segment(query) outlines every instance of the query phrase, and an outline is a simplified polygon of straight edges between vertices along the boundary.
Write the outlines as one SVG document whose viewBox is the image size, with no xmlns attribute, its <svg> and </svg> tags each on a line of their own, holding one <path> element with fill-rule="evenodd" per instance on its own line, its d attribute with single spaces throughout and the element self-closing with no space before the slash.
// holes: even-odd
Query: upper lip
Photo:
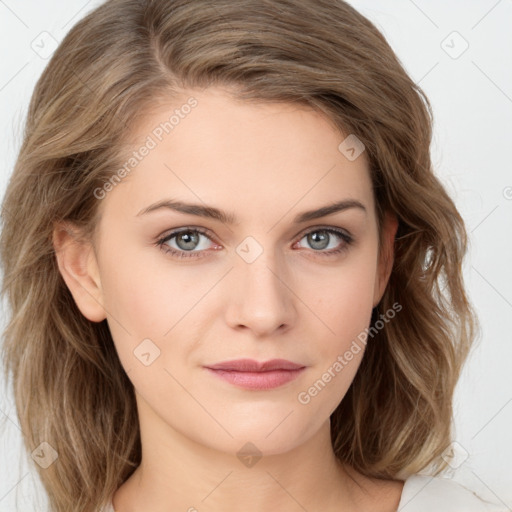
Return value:
<svg viewBox="0 0 512 512">
<path fill-rule="evenodd" d="M 250 359 L 239 359 L 237 360 L 226 361 L 206 366 L 208 368 L 216 370 L 227 370 L 243 372 L 260 372 L 276 370 L 296 370 L 304 367 L 304 365 L 297 364 L 284 359 L 274 359 L 262 362 Z"/>
</svg>

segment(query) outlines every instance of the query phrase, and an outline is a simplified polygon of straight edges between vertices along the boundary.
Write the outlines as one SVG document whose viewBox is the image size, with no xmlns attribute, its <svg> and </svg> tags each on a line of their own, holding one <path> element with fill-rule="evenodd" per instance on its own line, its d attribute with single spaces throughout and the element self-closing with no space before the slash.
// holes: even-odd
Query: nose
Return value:
<svg viewBox="0 0 512 512">
<path fill-rule="evenodd" d="M 294 286 L 282 260 L 278 261 L 269 251 L 264 251 L 256 260 L 250 263 L 241 258 L 236 261 L 235 268 L 231 274 L 230 289 L 228 293 L 226 316 L 227 323 L 233 328 L 237 330 L 249 329 L 257 337 L 269 336 L 279 329 L 284 331 L 292 326 L 296 318 L 296 297 L 293 291 Z"/>
</svg>

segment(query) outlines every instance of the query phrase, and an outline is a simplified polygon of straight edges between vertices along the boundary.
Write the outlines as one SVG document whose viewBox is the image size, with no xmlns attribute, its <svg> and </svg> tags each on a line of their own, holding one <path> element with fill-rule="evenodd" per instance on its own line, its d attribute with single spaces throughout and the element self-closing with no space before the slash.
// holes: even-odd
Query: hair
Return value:
<svg viewBox="0 0 512 512">
<path fill-rule="evenodd" d="M 118 358 L 107 322 L 91 322 L 81 314 L 59 271 L 51 235 L 58 222 L 66 221 L 78 226 L 85 240 L 90 240 L 98 225 L 99 202 L 93 191 L 107 182 L 123 161 L 129 133 L 161 99 L 170 103 L 185 91 L 213 86 L 224 87 L 242 101 L 295 103 L 320 111 L 344 134 L 354 134 L 363 143 L 373 186 L 380 234 L 384 213 L 392 211 L 398 220 L 393 266 L 386 290 L 371 320 L 399 303 L 401 311 L 369 340 L 360 367 L 345 397 L 331 416 L 331 438 L 336 457 L 368 477 L 400 479 L 427 468 L 436 476 L 446 468 L 441 455 L 452 440 L 452 395 L 479 326 L 464 287 L 461 264 L 468 244 L 463 220 L 434 171 L 430 155 L 433 120 L 431 105 L 374 24 L 342 0 L 108 0 L 77 23 L 59 45 L 37 83 L 29 107 L 21 147 L 3 200 L 1 244 L 3 271 L 2 294 L 7 296 L 10 314 L 4 333 L 3 360 L 7 376 L 12 376 L 13 393 L 25 447 L 30 452 L 46 441 L 58 452 L 58 460 L 45 469 L 35 465 L 54 511 L 81 512 L 96 510 L 130 476 L 141 461 L 141 443 L 134 389 Z"/>
</svg>

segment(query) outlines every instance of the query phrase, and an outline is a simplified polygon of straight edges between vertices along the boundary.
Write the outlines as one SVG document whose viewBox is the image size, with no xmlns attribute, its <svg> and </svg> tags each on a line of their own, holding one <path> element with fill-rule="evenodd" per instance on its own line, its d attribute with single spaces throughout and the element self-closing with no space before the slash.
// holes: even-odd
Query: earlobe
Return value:
<svg viewBox="0 0 512 512">
<path fill-rule="evenodd" d="M 68 223 L 59 223 L 54 227 L 53 236 L 53 244 L 59 270 L 79 309 L 86 318 L 94 322 L 100 322 L 106 318 L 106 314 L 103 305 L 102 291 L 98 265 L 92 244 L 79 238 L 77 228 Z"/>
<path fill-rule="evenodd" d="M 398 220 L 395 214 L 386 212 L 384 216 L 382 228 L 382 244 L 379 256 L 378 267 L 376 275 L 374 300 L 373 303 L 373 307 L 377 306 L 382 298 L 389 280 L 393 266 L 394 258 L 394 243 L 395 237 L 398 227 Z"/>
</svg>

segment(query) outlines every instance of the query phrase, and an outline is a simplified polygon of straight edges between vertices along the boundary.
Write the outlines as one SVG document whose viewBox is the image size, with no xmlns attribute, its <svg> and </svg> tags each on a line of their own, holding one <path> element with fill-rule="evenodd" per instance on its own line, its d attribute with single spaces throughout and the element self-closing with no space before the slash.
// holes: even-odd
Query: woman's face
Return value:
<svg viewBox="0 0 512 512">
<path fill-rule="evenodd" d="M 377 218 L 365 153 L 350 138 L 338 149 L 344 138 L 323 116 L 307 108 L 289 104 L 252 104 L 235 100 L 219 89 L 208 89 L 185 96 L 171 107 L 163 107 L 137 129 L 136 156 L 136 164 L 120 182 L 97 193 L 102 216 L 98 227 L 95 250 L 87 254 L 90 279 L 81 281 L 84 292 L 73 291 L 82 313 L 94 322 L 106 318 L 121 362 L 136 390 L 141 424 L 151 425 L 155 432 L 172 432 L 211 448 L 235 454 L 248 441 L 265 455 L 286 451 L 305 442 L 327 422 L 352 382 L 365 350 L 361 334 L 369 324 L 372 308 L 379 302 L 385 287 L 391 262 L 379 259 Z M 282 358 L 304 368 L 293 373 L 289 370 L 255 374 L 212 371 L 205 367 L 239 359 L 265 361 Z M 385 240 L 392 240 L 396 226 L 392 222 L 384 224 Z M 320 210 L 341 202 L 346 204 L 330 212 Z"/>
</svg>

